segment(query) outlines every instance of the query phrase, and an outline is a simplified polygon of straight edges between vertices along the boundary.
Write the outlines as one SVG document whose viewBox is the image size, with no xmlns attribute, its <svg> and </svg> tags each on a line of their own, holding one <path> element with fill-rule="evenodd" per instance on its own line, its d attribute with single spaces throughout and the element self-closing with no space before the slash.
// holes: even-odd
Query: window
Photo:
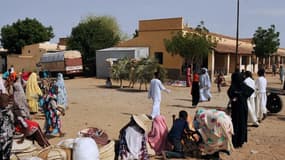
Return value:
<svg viewBox="0 0 285 160">
<path fill-rule="evenodd" d="M 155 52 L 155 58 L 158 62 L 159 64 L 163 64 L 163 53 L 161 52 Z"/>
</svg>

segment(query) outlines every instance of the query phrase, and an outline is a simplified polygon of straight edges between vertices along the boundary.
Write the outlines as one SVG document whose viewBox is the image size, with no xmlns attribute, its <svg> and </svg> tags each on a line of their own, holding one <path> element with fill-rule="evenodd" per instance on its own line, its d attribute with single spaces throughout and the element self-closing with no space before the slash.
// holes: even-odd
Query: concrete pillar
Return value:
<svg viewBox="0 0 285 160">
<path fill-rule="evenodd" d="M 253 69 L 252 62 L 252 57 L 250 56 L 247 57 L 249 58 L 248 65 L 250 67 L 247 67 L 247 71 L 248 69 L 250 72 L 254 72 L 253 71 L 252 67 Z"/>
<path fill-rule="evenodd" d="M 227 54 L 227 58 L 226 67 L 226 73 L 224 74 L 229 75 L 230 69 L 230 54 Z"/>
<path fill-rule="evenodd" d="M 211 76 L 210 74 L 211 80 L 212 80 L 214 76 L 215 66 L 214 68 L 215 64 L 214 61 L 215 63 L 215 54 L 213 50 L 208 56 L 208 70 L 211 71 Z"/>
</svg>

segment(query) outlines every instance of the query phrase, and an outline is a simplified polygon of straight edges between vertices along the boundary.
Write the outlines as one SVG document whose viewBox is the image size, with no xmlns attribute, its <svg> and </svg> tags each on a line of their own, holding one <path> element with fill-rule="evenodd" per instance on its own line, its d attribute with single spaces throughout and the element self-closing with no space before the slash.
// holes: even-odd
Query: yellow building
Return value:
<svg viewBox="0 0 285 160">
<path fill-rule="evenodd" d="M 7 65 L 8 69 L 11 65 L 13 65 L 16 72 L 20 72 L 23 68 L 26 71 L 37 71 L 37 64 L 40 60 L 40 56 L 41 57 L 43 53 L 45 53 L 49 51 L 61 51 L 65 50 L 65 46 L 60 45 L 56 44 L 52 44 L 48 42 L 43 42 L 45 43 L 40 43 L 24 46 L 22 49 L 22 54 L 11 54 L 7 55 Z"/>
<path fill-rule="evenodd" d="M 181 17 L 179 18 L 158 19 L 152 20 L 143 20 L 139 21 L 139 25 L 138 34 L 139 36 L 133 39 L 123 42 L 118 45 L 118 47 L 148 47 L 149 49 L 149 55 L 158 59 L 161 64 L 168 70 L 168 75 L 171 77 L 179 77 L 181 74 L 181 67 L 184 62 L 184 61 L 181 57 L 177 55 L 173 56 L 166 51 L 163 40 L 166 39 L 170 39 L 173 35 L 175 33 L 179 31 L 184 31 L 185 27 L 183 23 L 183 19 Z"/>
<path fill-rule="evenodd" d="M 118 47 L 149 47 L 149 55 L 156 58 L 160 63 L 163 67 L 167 69 L 169 78 L 177 78 L 182 76 L 181 68 L 184 62 L 183 58 L 177 55 L 173 56 L 166 51 L 164 44 L 164 39 L 170 39 L 178 31 L 188 32 L 192 30 L 184 24 L 182 16 L 175 18 L 160 19 L 142 20 L 139 21 L 138 32 L 138 37 L 132 39 L 119 44 Z M 204 65 L 206 65 L 212 77 L 213 77 L 215 73 L 223 72 L 226 75 L 233 72 L 236 66 L 236 60 L 239 65 L 240 69 L 248 70 L 253 72 L 257 72 L 259 60 L 252 54 L 253 48 L 250 38 L 246 39 L 239 39 L 238 56 L 236 56 L 236 38 L 214 33 L 209 33 L 218 40 L 217 46 L 209 55 Z M 278 52 L 268 59 L 272 59 L 272 57 L 282 64 L 283 64 L 285 54 L 283 49 L 279 49 Z M 267 64 L 265 59 L 260 61 L 265 63 L 263 64 Z M 270 64 L 270 60 L 266 60 L 268 61 Z"/>
</svg>

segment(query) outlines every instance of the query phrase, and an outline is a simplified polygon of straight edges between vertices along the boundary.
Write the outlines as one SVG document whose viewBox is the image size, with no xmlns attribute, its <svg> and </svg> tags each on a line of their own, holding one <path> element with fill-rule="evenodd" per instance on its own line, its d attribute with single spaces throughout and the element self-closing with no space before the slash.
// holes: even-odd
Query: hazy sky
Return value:
<svg viewBox="0 0 285 160">
<path fill-rule="evenodd" d="M 236 20 L 237 0 L 0 0 L 0 27 L 7 24 L 11 24 L 19 19 L 23 19 L 26 17 L 35 18 L 46 26 L 52 26 L 56 37 L 51 41 L 57 42 L 59 37 L 65 37 L 70 35 L 72 28 L 76 26 L 83 18 L 89 15 L 98 15 L 96 16 L 109 15 L 116 18 L 123 32 L 131 36 L 138 27 L 138 20 L 179 17 L 183 17 L 184 21 L 192 27 L 196 27 L 202 19 L 205 23 L 205 26 L 212 32 L 234 37 L 236 34 Z M 285 48 L 285 0 L 240 0 L 240 38 L 249 38 L 253 35 L 258 26 L 268 28 L 271 24 L 275 24 L 276 30 L 280 32 L 280 37 L 281 43 L 280 47 Z"/>
</svg>

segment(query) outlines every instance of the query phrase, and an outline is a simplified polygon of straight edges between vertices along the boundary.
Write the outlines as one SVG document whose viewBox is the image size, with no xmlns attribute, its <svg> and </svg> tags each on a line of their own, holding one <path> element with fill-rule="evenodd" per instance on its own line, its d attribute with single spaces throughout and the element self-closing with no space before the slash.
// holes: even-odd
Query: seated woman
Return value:
<svg viewBox="0 0 285 160">
<path fill-rule="evenodd" d="M 194 122 L 194 126 L 196 130 L 197 131 L 198 131 L 202 140 L 202 143 L 198 143 L 200 144 L 200 148 L 203 154 L 207 157 L 209 156 L 213 158 L 219 158 L 219 151 L 223 151 L 229 154 L 233 149 L 232 140 L 233 130 L 233 126 L 231 120 L 231 119 L 225 112 L 216 110 L 214 109 L 210 109 L 206 110 L 206 109 L 201 108 L 196 111 Z"/>
<path fill-rule="evenodd" d="M 143 121 L 138 118 L 138 116 L 133 115 L 131 118 L 130 122 L 124 127 L 120 130 L 119 143 L 119 160 L 141 159 L 145 160 L 149 159 L 148 154 L 146 143 L 146 134 L 145 136 L 146 127 L 143 122 Z"/>
<path fill-rule="evenodd" d="M 37 142 L 40 146 L 44 148 L 49 146 L 50 144 L 45 136 L 42 131 L 38 123 L 34 121 L 30 120 L 29 121 L 29 116 L 27 112 L 25 112 L 25 110 L 21 105 L 20 103 L 15 103 L 13 107 L 13 111 L 14 115 L 16 132 L 18 132 L 23 133 L 26 138 L 28 139 L 37 141 Z"/>
<path fill-rule="evenodd" d="M 167 137 L 168 133 L 168 128 L 166 122 L 165 117 L 161 115 L 159 115 L 155 117 L 152 123 L 152 128 L 150 132 L 148 134 L 148 141 L 150 145 L 151 148 L 155 150 L 156 155 L 161 155 L 162 151 L 163 150 L 167 147 L 166 144 Z"/>
</svg>

